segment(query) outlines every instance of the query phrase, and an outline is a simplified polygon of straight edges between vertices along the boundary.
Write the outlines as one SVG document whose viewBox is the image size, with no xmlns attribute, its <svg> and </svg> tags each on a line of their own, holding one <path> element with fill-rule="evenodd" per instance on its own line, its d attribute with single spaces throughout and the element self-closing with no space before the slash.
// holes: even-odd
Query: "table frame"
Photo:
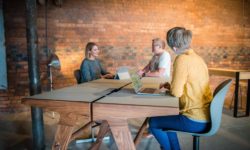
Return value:
<svg viewBox="0 0 250 150">
<path fill-rule="evenodd" d="M 80 102 L 82 103 L 77 102 L 59 101 L 53 100 L 53 101 L 45 99 L 43 100 L 29 99 L 25 99 L 25 97 L 22 101 L 23 104 L 25 104 L 33 106 L 40 107 L 44 109 L 52 110 L 59 113 L 60 114 L 60 118 L 59 120 L 57 129 L 55 134 L 55 138 L 52 146 L 52 150 L 56 150 L 60 149 L 62 150 L 67 149 L 67 147 L 70 141 L 76 137 L 80 133 L 77 131 L 72 135 L 74 127 L 75 127 L 76 123 L 79 118 L 85 117 L 89 120 L 87 124 L 86 123 L 82 129 L 81 127 L 81 130 L 86 128 L 90 126 L 91 125 L 90 116 L 91 118 L 90 107 L 90 103 L 86 102 Z"/>
<path fill-rule="evenodd" d="M 244 117 L 249 116 L 250 106 L 250 70 L 239 70 L 227 69 L 213 68 L 209 68 L 209 71 L 210 75 L 226 76 L 229 77 L 235 78 L 235 82 L 234 99 L 234 105 L 233 116 L 236 117 Z M 245 115 L 241 116 L 238 116 L 238 101 L 239 85 L 239 81 L 242 80 L 247 80 L 248 84 L 247 93 L 246 110 Z"/>
<path fill-rule="evenodd" d="M 116 104 L 98 103 L 94 103 L 93 108 L 93 119 L 96 120 L 103 120 L 103 123 L 106 124 L 103 128 L 101 127 L 100 132 L 101 132 L 98 138 L 97 143 L 92 145 L 91 150 L 95 150 L 99 149 L 100 143 L 99 143 L 104 136 L 103 134 L 108 132 L 108 127 L 112 133 L 114 139 L 119 150 L 136 150 L 135 146 L 139 143 L 142 133 L 146 127 L 145 124 L 147 124 L 148 117 L 159 116 L 174 115 L 178 115 L 179 113 L 179 107 L 163 106 L 154 106 L 132 105 Z M 139 131 L 135 138 L 136 139 L 133 139 L 129 129 L 127 119 L 132 118 L 142 118 L 144 117 L 146 118 Z M 121 112 L 123 113 L 118 113 Z"/>
<path fill-rule="evenodd" d="M 90 101 L 75 101 L 75 97 L 73 100 L 66 100 L 62 96 L 61 98 L 65 100 L 58 100 L 57 94 L 54 94 L 55 98 L 51 98 L 46 96 L 46 94 L 22 99 L 22 103 L 27 105 L 39 107 L 60 113 L 60 118 L 56 132 L 54 141 L 52 147 L 53 150 L 66 150 L 68 145 L 70 141 L 76 138 L 81 132 L 83 130 L 92 125 L 94 121 L 98 120 L 102 120 L 100 131 L 98 135 L 97 142 L 90 149 L 99 149 L 100 142 L 104 135 L 109 131 L 111 131 L 119 150 L 135 150 L 135 144 L 139 143 L 139 140 L 142 134 L 144 127 L 141 127 L 139 134 L 133 141 L 132 136 L 128 127 L 127 119 L 132 118 L 150 117 L 155 116 L 175 115 L 179 114 L 179 107 L 177 103 L 171 102 L 171 105 L 166 104 L 164 100 L 164 106 L 155 103 L 146 105 L 144 104 L 122 104 L 104 103 L 98 102 L 106 97 L 111 95 L 114 93 L 119 93 L 123 88 L 127 88 L 128 83 L 124 83 L 123 85 L 102 96 L 97 99 Z M 89 121 L 80 129 L 73 133 L 73 131 L 77 121 L 81 117 L 85 116 Z M 128 95 L 135 95 L 130 86 Z M 100 82 L 100 86 L 101 85 L 108 87 L 107 85 Z M 152 83 L 154 84 L 158 87 L 158 83 Z M 122 111 L 122 115 L 117 112 Z M 148 121 L 144 121 L 144 126 Z M 100 81 L 95 81 L 97 84 Z M 42 98 L 45 96 L 46 98 Z"/>
<path fill-rule="evenodd" d="M 91 126 L 94 123 L 92 119 L 92 104 L 96 101 L 111 93 L 116 91 L 129 84 L 130 82 L 126 81 L 112 80 L 99 79 L 101 80 L 96 80 L 91 82 L 85 83 L 82 85 L 73 86 L 51 91 L 50 92 L 46 92 L 28 97 L 22 98 L 22 103 L 28 105 L 38 107 L 52 111 L 60 113 L 60 118 L 58 124 L 55 135 L 55 138 L 52 146 L 52 150 L 66 150 L 70 141 L 71 141 L 80 135 L 82 132 L 84 130 Z M 96 88 L 100 89 L 100 85 L 103 85 L 103 95 L 88 97 L 81 97 L 85 93 L 80 92 L 80 97 L 79 95 L 79 91 L 75 91 L 75 88 L 82 90 L 86 90 L 86 87 Z M 76 125 L 76 121 L 85 116 L 88 121 L 83 127 L 78 130 L 74 132 L 74 128 Z M 68 92 L 71 93 L 78 92 L 76 98 L 70 99 L 70 96 L 67 96 Z M 93 92 L 89 91 L 92 95 L 98 95 L 100 90 L 98 92 L 94 91 Z M 55 96 L 50 96 L 54 94 Z"/>
</svg>

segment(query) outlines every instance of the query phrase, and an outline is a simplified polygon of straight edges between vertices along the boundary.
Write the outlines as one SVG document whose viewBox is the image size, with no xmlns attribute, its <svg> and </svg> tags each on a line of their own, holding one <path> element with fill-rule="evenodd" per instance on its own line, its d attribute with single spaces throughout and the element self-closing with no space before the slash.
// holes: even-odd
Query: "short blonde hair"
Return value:
<svg viewBox="0 0 250 150">
<path fill-rule="evenodd" d="M 85 58 L 89 59 L 88 58 L 90 57 L 89 52 L 90 51 L 91 51 L 94 46 L 97 46 L 97 44 L 93 42 L 88 42 L 85 49 Z"/>
<path fill-rule="evenodd" d="M 167 36 L 166 39 L 168 44 L 171 49 L 173 49 L 173 47 L 175 47 L 181 51 L 185 51 L 183 50 L 190 48 L 190 46 L 192 39 L 192 31 L 190 30 L 186 30 L 185 28 L 181 27 L 175 27 L 171 29 L 167 32 Z"/>
<path fill-rule="evenodd" d="M 152 43 L 157 43 L 155 42 L 159 43 L 162 49 L 165 49 L 165 42 L 159 38 L 154 38 L 156 39 L 152 39 Z"/>
</svg>

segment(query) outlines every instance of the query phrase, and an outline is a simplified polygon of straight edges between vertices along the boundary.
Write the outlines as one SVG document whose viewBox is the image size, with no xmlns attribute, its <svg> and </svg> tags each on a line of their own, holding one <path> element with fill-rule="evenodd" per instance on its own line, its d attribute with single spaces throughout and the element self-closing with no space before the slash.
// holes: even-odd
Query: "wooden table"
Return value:
<svg viewBox="0 0 250 150">
<path fill-rule="evenodd" d="M 90 82 L 56 90 L 28 97 L 22 99 L 22 103 L 27 105 L 39 107 L 47 109 L 51 111 L 59 112 L 60 117 L 57 129 L 52 147 L 52 149 L 58 149 L 63 150 L 67 149 L 68 144 L 72 138 L 72 133 L 78 119 L 84 117 L 90 121 L 83 128 L 87 127 L 87 126 L 91 125 L 92 118 L 92 108 L 91 110 L 92 103 L 105 96 L 113 92 L 118 90 L 124 86 L 130 83 L 130 81 L 110 80 L 101 79 Z"/>
<path fill-rule="evenodd" d="M 249 116 L 250 102 L 250 70 L 239 70 L 227 69 L 213 68 L 209 68 L 209 71 L 210 75 L 214 75 L 225 76 L 235 78 L 235 88 L 234 101 L 234 117 L 243 117 L 237 115 L 238 113 L 238 100 L 239 84 L 239 80 L 248 80 L 247 100 L 246 105 L 246 112 L 244 116 Z"/>
<path fill-rule="evenodd" d="M 83 116 L 90 121 L 84 127 L 88 126 L 93 120 L 103 120 L 101 127 L 108 123 L 117 145 L 120 150 L 134 150 L 135 148 L 132 137 L 128 128 L 127 119 L 132 118 L 136 118 L 167 115 L 175 115 L 179 113 L 178 105 L 178 99 L 170 96 L 160 96 L 138 95 L 135 94 L 131 86 L 130 81 L 114 80 L 108 80 L 102 79 L 86 83 L 53 91 L 40 94 L 33 96 L 27 97 L 22 100 L 22 103 L 29 105 L 43 108 L 60 113 L 60 118 L 52 147 L 52 149 L 59 149 L 63 150 L 67 149 L 68 144 L 72 138 L 72 133 L 78 119 Z M 158 88 L 160 82 L 163 82 L 158 79 L 147 78 L 143 80 L 145 86 Z"/>
<path fill-rule="evenodd" d="M 160 96 L 140 95 L 136 95 L 130 84 L 119 91 L 111 94 L 97 101 L 93 105 L 93 120 L 105 120 L 109 126 L 111 130 L 113 136 L 119 150 L 134 150 L 136 149 L 130 132 L 128 126 L 127 119 L 132 118 L 136 118 L 156 116 L 175 115 L 179 114 L 179 102 L 177 98 L 170 96 Z M 155 78 L 154 80 L 148 78 L 144 79 L 143 78 L 143 82 L 146 87 L 159 87 L 159 80 Z M 98 149 L 98 146 L 91 149 Z"/>
</svg>

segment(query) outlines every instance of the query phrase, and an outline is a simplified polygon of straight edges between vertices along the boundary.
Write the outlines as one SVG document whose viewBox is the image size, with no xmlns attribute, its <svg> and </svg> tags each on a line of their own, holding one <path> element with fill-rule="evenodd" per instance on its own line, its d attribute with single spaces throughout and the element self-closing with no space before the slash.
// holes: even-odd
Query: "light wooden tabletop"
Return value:
<svg viewBox="0 0 250 150">
<path fill-rule="evenodd" d="M 24 99 L 33 99 L 40 100 L 38 99 L 45 100 L 51 100 L 68 101 L 87 102 L 91 102 L 101 97 L 106 95 L 115 90 L 118 89 L 127 84 L 131 82 L 130 81 L 118 80 L 100 79 L 94 81 L 68 87 L 47 92 L 46 92 L 32 96 L 27 97 Z"/>
<path fill-rule="evenodd" d="M 218 68 L 207 68 L 211 71 L 218 71 L 231 72 L 250 72 L 250 70 L 244 70 L 236 69 L 232 69 Z"/>
<path fill-rule="evenodd" d="M 115 92 L 97 101 L 96 103 L 111 104 L 120 104 L 133 105 L 152 106 L 160 106 L 164 107 L 165 106 L 174 107 L 178 107 L 179 105 L 179 103 L 178 98 L 168 95 L 159 95 L 159 96 L 147 94 L 146 95 L 142 95 L 136 94 L 131 84 L 118 91 L 119 92 Z M 152 84 L 152 86 L 149 85 L 151 84 L 145 84 L 144 83 L 145 87 L 155 87 L 155 84 Z"/>
<path fill-rule="evenodd" d="M 212 75 L 226 76 L 231 77 L 236 77 L 236 73 L 239 73 L 239 79 L 243 80 L 248 79 L 250 79 L 250 70 L 242 70 L 232 69 L 216 68 L 209 68 L 209 74 Z"/>
<path fill-rule="evenodd" d="M 113 94 L 108 95 L 101 99 L 96 102 L 97 103 L 110 104 L 116 104 L 135 105 L 147 106 L 174 107 L 179 107 L 179 101 L 177 97 L 170 96 L 169 94 L 164 95 L 160 95 L 156 96 L 157 95 L 148 94 L 142 95 L 136 94 L 132 86 L 132 84 L 129 84 L 121 89 L 120 91 L 112 93 Z M 142 79 L 143 87 L 148 88 L 159 88 L 159 84 L 165 82 L 165 80 L 164 79 L 148 77 Z"/>
</svg>

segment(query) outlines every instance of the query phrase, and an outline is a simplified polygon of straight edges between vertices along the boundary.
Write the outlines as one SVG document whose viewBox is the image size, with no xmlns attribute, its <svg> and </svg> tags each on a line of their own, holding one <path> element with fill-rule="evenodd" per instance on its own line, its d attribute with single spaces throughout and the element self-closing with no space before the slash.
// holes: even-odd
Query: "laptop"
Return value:
<svg viewBox="0 0 250 150">
<path fill-rule="evenodd" d="M 141 81 L 140 77 L 136 72 L 130 71 L 129 72 L 132 83 L 132 85 L 136 94 L 143 95 L 156 95 L 154 96 L 166 95 L 166 90 L 162 90 L 158 88 L 143 88 L 143 85 Z"/>
<path fill-rule="evenodd" d="M 115 79 L 122 80 L 129 80 L 130 78 L 129 71 L 129 67 L 127 66 L 122 66 L 118 68 L 116 72 Z"/>
</svg>

